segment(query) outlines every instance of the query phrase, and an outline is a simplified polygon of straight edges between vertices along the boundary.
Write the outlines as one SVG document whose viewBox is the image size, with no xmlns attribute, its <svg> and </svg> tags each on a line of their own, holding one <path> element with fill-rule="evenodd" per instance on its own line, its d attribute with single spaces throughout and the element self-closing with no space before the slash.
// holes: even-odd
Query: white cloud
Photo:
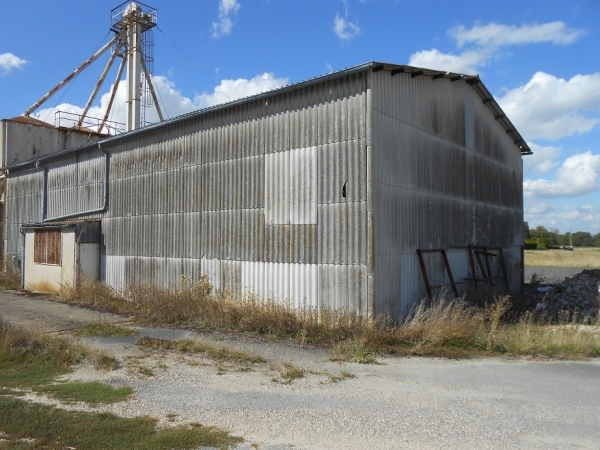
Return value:
<svg viewBox="0 0 600 450">
<path fill-rule="evenodd" d="M 361 33 L 359 26 L 351 22 L 350 22 L 336 14 L 334 21 L 334 32 L 340 39 L 348 41 L 352 39 Z"/>
<path fill-rule="evenodd" d="M 412 54 L 410 57 L 408 65 L 451 72 L 469 74 L 476 74 L 478 65 L 483 65 L 485 58 L 484 52 L 467 51 L 460 55 L 442 53 L 435 48 L 431 50 L 425 50 Z"/>
<path fill-rule="evenodd" d="M 555 173 L 555 179 L 551 180 L 542 179 L 532 180 L 524 180 L 523 187 L 525 196 L 541 198 L 548 197 L 567 197 L 580 196 L 594 192 L 599 189 L 598 179 L 600 175 L 600 154 L 594 154 L 590 151 L 574 155 L 566 159 L 561 166 Z"/>
<path fill-rule="evenodd" d="M 563 233 L 570 231 L 588 231 L 595 235 L 600 229 L 600 211 L 596 205 L 570 206 L 559 208 L 548 207 L 545 203 L 541 203 L 525 208 L 524 220 L 528 222 L 531 230 L 540 224 L 548 228 L 554 228 L 558 229 Z"/>
<path fill-rule="evenodd" d="M 501 47 L 513 45 L 521 45 L 537 43 L 552 43 L 558 45 L 565 45 L 575 42 L 584 32 L 567 27 L 563 22 L 552 22 L 541 24 L 529 24 L 518 27 L 510 25 L 491 23 L 483 25 L 476 25 L 471 28 L 465 28 L 462 24 L 447 31 L 459 48 L 467 46 L 467 49 L 460 54 L 442 53 L 436 49 L 419 51 L 410 56 L 409 65 L 460 73 L 475 74 L 481 67 L 485 67 L 489 62 L 501 55 Z"/>
<path fill-rule="evenodd" d="M 212 22 L 212 38 L 218 38 L 224 36 L 230 35 L 233 27 L 234 23 L 231 17 L 239 11 L 240 5 L 237 0 L 221 0 L 219 6 L 219 22 Z"/>
<path fill-rule="evenodd" d="M 554 211 L 554 208 L 546 203 L 541 202 L 543 203 L 538 203 L 532 206 L 525 208 L 525 214 L 535 215 L 542 214 L 546 214 L 550 213 Z"/>
<path fill-rule="evenodd" d="M 0 74 L 2 75 L 10 73 L 14 69 L 21 69 L 28 62 L 22 59 L 11 53 L 5 53 L 0 55 Z"/>
<path fill-rule="evenodd" d="M 462 25 L 452 28 L 447 33 L 456 40 L 458 46 L 461 47 L 468 43 L 473 43 L 481 47 L 495 47 L 511 45 L 520 45 L 536 43 L 551 43 L 557 45 L 567 45 L 576 41 L 583 33 L 583 31 L 567 27 L 563 22 L 556 21 L 542 24 L 531 23 L 519 27 L 512 25 L 497 24 L 493 22 L 486 25 L 476 25 L 468 30 Z"/>
<path fill-rule="evenodd" d="M 263 73 L 251 79 L 222 80 L 212 93 L 205 93 L 198 95 L 193 99 L 187 97 L 177 90 L 175 84 L 164 76 L 156 76 L 152 79 L 157 92 L 162 112 L 165 118 L 173 117 L 200 109 L 267 91 L 280 87 L 289 83 L 288 78 L 276 78 L 272 73 Z M 123 80 L 118 87 L 113 109 L 109 120 L 122 123 L 126 123 L 126 84 Z M 80 115 L 83 111 L 83 107 L 76 105 L 65 103 L 52 108 L 43 109 L 36 113 L 35 117 L 53 124 L 56 111 L 64 111 Z M 108 92 L 101 96 L 99 106 L 93 106 L 88 113 L 89 117 L 102 119 L 109 101 L 110 95 Z M 151 122 L 158 122 L 158 115 L 154 107 L 146 110 L 146 121 Z M 62 123 L 66 126 L 72 126 L 72 124 Z"/>
<path fill-rule="evenodd" d="M 256 76 L 250 80 L 241 78 L 236 80 L 230 79 L 221 81 L 220 85 L 216 87 L 212 93 L 203 93 L 195 97 L 195 103 L 199 108 L 203 108 L 246 97 L 271 90 L 289 84 L 289 79 L 285 78 L 277 78 L 271 73 L 266 72 L 261 75 Z"/>
<path fill-rule="evenodd" d="M 524 175 L 527 176 L 529 172 L 546 173 L 557 167 L 559 163 L 557 160 L 560 154 L 561 148 L 552 146 L 542 146 L 532 142 L 527 142 L 534 154 L 523 157 L 523 163 Z"/>
<path fill-rule="evenodd" d="M 550 139 L 557 139 L 575 134 L 589 131 L 600 123 L 600 73 L 588 75 L 577 75 L 567 80 L 542 72 L 537 72 L 527 84 L 508 91 L 497 100 L 504 111 L 519 130 L 527 139 L 541 138 Z"/>
</svg>

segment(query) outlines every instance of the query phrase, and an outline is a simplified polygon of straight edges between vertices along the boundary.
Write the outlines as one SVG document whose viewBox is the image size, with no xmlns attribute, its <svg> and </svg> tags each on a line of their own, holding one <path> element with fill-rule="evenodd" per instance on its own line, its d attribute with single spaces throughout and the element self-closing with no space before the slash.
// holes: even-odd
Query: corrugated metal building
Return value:
<svg viewBox="0 0 600 450">
<path fill-rule="evenodd" d="M 406 314 L 414 303 L 427 296 L 426 275 L 429 287 L 454 283 L 459 293 L 484 279 L 518 292 L 522 269 L 522 155 L 531 152 L 478 77 L 373 62 L 181 117 L 118 136 L 8 167 L 7 255 L 22 258 L 24 240 L 19 232 L 23 224 L 101 219 L 101 278 L 117 290 L 139 282 L 174 287 L 183 277 L 206 273 L 215 287 L 238 293 L 253 293 L 294 304 L 346 310 L 368 316 L 389 314 L 396 318 Z"/>
</svg>

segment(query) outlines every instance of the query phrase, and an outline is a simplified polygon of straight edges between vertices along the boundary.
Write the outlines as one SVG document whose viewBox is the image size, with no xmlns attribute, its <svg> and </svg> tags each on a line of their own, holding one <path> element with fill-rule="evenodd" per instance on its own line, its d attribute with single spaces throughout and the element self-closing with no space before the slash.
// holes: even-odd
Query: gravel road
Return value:
<svg viewBox="0 0 600 450">
<path fill-rule="evenodd" d="M 297 449 L 499 448 L 600 448 L 600 360 L 581 362 L 488 359 L 470 360 L 447 360 L 431 358 L 379 358 L 379 364 L 367 365 L 330 362 L 327 350 L 301 347 L 295 343 L 274 341 L 241 334 L 213 333 L 194 334 L 188 331 L 137 328 L 141 335 L 173 339 L 194 337 L 209 343 L 261 355 L 268 361 L 249 367 L 237 364 L 218 363 L 196 356 L 157 352 L 144 353 L 134 345 L 135 338 L 87 338 L 87 343 L 115 354 L 123 361 L 123 367 L 115 372 L 99 372 L 85 366 L 69 377 L 73 379 L 102 380 L 114 385 L 131 385 L 136 391 L 132 401 L 96 408 L 127 416 L 150 415 L 159 418 L 162 424 L 193 422 L 223 427 L 247 440 L 238 449 L 260 448 L 264 450 Z M 37 298 L 19 302 L 19 297 L 0 293 L 0 308 L 8 320 L 20 319 L 18 303 L 39 303 L 39 311 L 50 301 Z M 305 371 L 305 376 L 285 384 L 281 372 L 285 362 Z M 83 322 L 88 310 L 82 310 L 75 316 Z M 150 370 L 152 375 L 142 375 L 140 366 Z M 54 306 L 52 322 L 59 311 Z M 89 321 L 97 320 L 89 313 Z"/>
<path fill-rule="evenodd" d="M 572 268 L 550 267 L 525 267 L 525 282 L 529 283 L 533 274 L 535 274 L 550 283 L 558 282 L 563 281 L 565 277 L 570 277 L 581 272 L 586 269 L 582 268 Z"/>
</svg>

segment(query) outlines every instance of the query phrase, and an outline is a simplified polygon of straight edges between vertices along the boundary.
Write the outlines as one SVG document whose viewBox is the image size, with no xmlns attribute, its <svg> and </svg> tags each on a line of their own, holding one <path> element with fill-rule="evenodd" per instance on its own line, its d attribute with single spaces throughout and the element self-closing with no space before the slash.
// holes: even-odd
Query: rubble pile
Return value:
<svg viewBox="0 0 600 450">
<path fill-rule="evenodd" d="M 529 299 L 530 308 L 546 313 L 551 317 L 557 318 L 563 322 L 581 323 L 592 318 L 600 317 L 600 269 L 590 269 L 565 279 L 561 282 L 551 285 L 543 285 L 536 287 Z"/>
</svg>

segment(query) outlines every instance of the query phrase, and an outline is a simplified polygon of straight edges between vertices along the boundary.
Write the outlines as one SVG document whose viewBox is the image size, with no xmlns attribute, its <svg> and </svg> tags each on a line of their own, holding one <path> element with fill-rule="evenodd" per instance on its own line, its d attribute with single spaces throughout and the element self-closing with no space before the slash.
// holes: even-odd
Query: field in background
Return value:
<svg viewBox="0 0 600 450">
<path fill-rule="evenodd" d="M 525 250 L 525 266 L 530 267 L 573 267 L 600 268 L 600 248 L 594 247 L 589 248 L 575 248 L 574 251 L 556 250 Z"/>
</svg>

